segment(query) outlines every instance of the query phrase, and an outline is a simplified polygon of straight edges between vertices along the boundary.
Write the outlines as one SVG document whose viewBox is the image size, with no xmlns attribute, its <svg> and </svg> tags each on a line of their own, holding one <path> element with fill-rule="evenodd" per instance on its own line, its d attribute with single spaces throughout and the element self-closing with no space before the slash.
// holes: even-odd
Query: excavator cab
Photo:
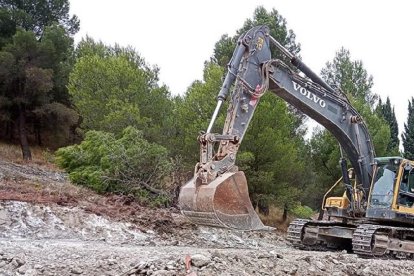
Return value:
<svg viewBox="0 0 414 276">
<path fill-rule="evenodd" d="M 373 219 L 388 221 L 407 223 L 412 223 L 414 219 L 414 162 L 400 157 L 384 157 L 380 158 L 375 158 L 374 174 L 373 183 L 372 182 L 366 217 Z"/>
<path fill-rule="evenodd" d="M 397 200 L 397 204 L 404 207 L 413 208 L 414 206 L 414 169 L 412 165 L 408 162 L 407 164 L 403 165 L 403 168 L 401 172 L 402 176 L 401 175 L 401 180 L 399 185 Z"/>
<path fill-rule="evenodd" d="M 399 163 L 396 163 L 392 160 L 388 160 L 385 162 L 378 162 L 375 171 L 375 175 L 371 191 L 370 198 L 370 206 L 378 208 L 391 208 L 392 203 L 394 195 L 394 190 L 395 182 L 397 178 L 398 167 Z M 398 158 L 394 160 L 398 162 Z"/>
</svg>

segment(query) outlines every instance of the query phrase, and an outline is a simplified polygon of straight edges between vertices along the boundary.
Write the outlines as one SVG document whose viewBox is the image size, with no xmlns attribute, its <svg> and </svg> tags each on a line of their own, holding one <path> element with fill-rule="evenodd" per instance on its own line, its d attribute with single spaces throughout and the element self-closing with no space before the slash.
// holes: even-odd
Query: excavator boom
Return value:
<svg viewBox="0 0 414 276">
<path fill-rule="evenodd" d="M 200 144 L 200 162 L 196 164 L 194 177 L 182 187 L 179 198 L 179 205 L 184 215 L 197 224 L 202 224 L 247 230 L 255 230 L 264 228 L 249 199 L 247 182 L 243 172 L 239 171 L 235 165 L 237 152 L 261 97 L 268 89 L 286 101 L 327 128 L 338 140 L 351 162 L 364 193 L 368 192 L 372 176 L 372 166 L 375 154 L 368 131 L 360 116 L 341 92 L 335 91 L 306 66 L 303 62 L 292 54 L 269 35 L 268 26 L 256 26 L 240 37 L 228 67 L 228 72 L 218 96 L 218 103 L 206 133 L 197 138 Z M 228 97 L 232 86 L 229 106 L 222 134 L 214 134 L 210 132 L 223 101 Z M 272 59 L 270 48 L 271 43 L 289 58 L 291 65 L 302 72 L 306 77 L 300 75 L 278 59 Z M 217 153 L 213 152 L 218 143 Z"/>
</svg>

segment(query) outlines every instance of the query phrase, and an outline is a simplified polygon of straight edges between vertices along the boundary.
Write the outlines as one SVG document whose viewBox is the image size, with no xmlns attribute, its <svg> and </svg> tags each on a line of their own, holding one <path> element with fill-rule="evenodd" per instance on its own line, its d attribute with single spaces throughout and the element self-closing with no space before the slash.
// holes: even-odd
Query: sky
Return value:
<svg viewBox="0 0 414 276">
<path fill-rule="evenodd" d="M 374 84 L 372 91 L 380 95 L 384 101 L 388 95 L 395 109 L 400 133 L 407 118 L 408 100 L 414 96 L 414 39 L 413 35 L 414 19 L 414 2 L 407 0 L 384 1 L 380 0 L 311 0 L 202 0 L 154 0 L 148 1 L 126 0 L 70 0 L 70 12 L 80 18 L 80 30 L 75 36 L 76 43 L 87 35 L 108 44 L 118 43 L 122 46 L 132 45 L 149 64 L 156 65 L 160 68 L 160 82 L 168 86 L 173 95 L 184 93 L 194 80 L 202 80 L 204 63 L 213 55 L 214 45 L 223 34 L 234 35 L 247 18 L 252 18 L 254 10 L 257 6 L 263 6 L 269 11 L 274 8 L 287 20 L 287 27 L 296 33 L 296 41 L 300 43 L 302 60 L 314 71 L 319 73 L 326 63 L 334 58 L 336 52 L 343 46 L 350 51 L 353 60 L 362 60 L 364 67 L 373 78 Z"/>
</svg>

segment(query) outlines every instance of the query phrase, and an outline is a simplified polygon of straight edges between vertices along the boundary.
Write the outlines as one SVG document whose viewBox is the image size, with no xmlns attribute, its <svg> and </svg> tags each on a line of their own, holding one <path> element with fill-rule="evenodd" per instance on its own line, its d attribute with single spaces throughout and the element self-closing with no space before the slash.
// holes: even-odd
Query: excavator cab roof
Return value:
<svg viewBox="0 0 414 276">
<path fill-rule="evenodd" d="M 391 163 L 395 165 L 398 165 L 405 159 L 399 156 L 394 156 L 392 157 L 378 157 L 374 158 L 374 160 L 375 164 L 380 165 L 384 164 Z"/>
</svg>

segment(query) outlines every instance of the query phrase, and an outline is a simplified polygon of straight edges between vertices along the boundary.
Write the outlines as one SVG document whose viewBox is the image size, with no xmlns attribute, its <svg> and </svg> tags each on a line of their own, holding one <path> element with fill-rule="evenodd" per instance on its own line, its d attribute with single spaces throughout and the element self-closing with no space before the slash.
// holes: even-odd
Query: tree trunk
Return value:
<svg viewBox="0 0 414 276">
<path fill-rule="evenodd" d="M 41 131 L 41 129 L 40 122 L 36 122 L 34 126 L 36 135 L 36 139 L 37 143 L 38 146 L 42 146 Z"/>
<path fill-rule="evenodd" d="M 5 128 L 4 138 L 11 143 L 13 142 L 13 134 L 14 128 L 12 124 L 12 122 L 8 121 L 7 120 L 4 124 Z"/>
<path fill-rule="evenodd" d="M 268 203 L 264 200 L 259 200 L 258 203 L 258 209 L 259 213 L 264 214 L 262 215 L 268 216 L 269 214 L 269 208 Z"/>
<path fill-rule="evenodd" d="M 284 206 L 282 218 L 282 220 L 284 223 L 287 219 L 288 211 L 288 207 L 286 203 Z"/>
<path fill-rule="evenodd" d="M 27 137 L 26 124 L 26 117 L 25 112 L 23 108 L 20 108 L 19 111 L 18 122 L 19 132 L 20 144 L 22 152 L 23 158 L 23 160 L 27 161 L 32 160 L 31 152 L 30 149 Z"/>
</svg>

